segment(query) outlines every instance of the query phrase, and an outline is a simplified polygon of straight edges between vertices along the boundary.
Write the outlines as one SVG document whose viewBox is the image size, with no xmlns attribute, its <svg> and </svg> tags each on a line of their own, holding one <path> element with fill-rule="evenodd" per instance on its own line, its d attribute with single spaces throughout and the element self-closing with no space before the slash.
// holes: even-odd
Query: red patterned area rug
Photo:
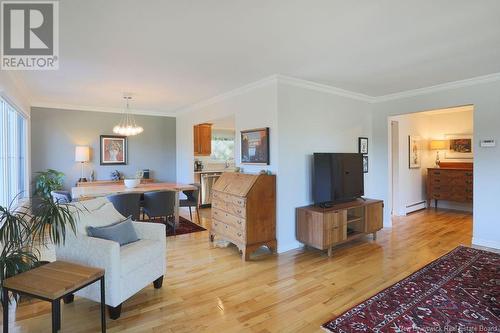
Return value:
<svg viewBox="0 0 500 333">
<path fill-rule="evenodd" d="M 500 332 L 500 254 L 460 246 L 401 281 L 384 290 L 336 318 L 322 325 L 326 331 L 347 333 L 356 332 L 464 332 Z"/>
<path fill-rule="evenodd" d="M 192 233 L 201 231 L 205 231 L 206 229 L 197 224 L 194 223 L 180 216 L 179 219 L 179 225 L 176 227 L 175 234 L 174 233 L 173 227 L 171 225 L 167 225 L 166 234 L 167 237 L 177 235 Z"/>
</svg>

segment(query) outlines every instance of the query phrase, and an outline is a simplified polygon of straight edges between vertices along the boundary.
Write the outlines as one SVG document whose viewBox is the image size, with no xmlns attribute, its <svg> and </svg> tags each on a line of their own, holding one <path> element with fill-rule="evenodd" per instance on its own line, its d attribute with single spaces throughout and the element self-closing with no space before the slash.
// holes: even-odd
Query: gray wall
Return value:
<svg viewBox="0 0 500 333">
<path fill-rule="evenodd" d="M 31 112 L 31 171 L 35 172 L 52 168 L 66 173 L 65 188 L 71 188 L 80 176 L 80 164 L 74 161 L 75 145 L 87 145 L 91 147 L 91 161 L 85 165 L 85 175 L 88 179 L 91 170 L 95 170 L 95 179 L 102 180 L 110 179 L 110 173 L 116 169 L 128 176 L 133 176 L 137 170 L 148 168 L 152 171 L 151 177 L 161 181 L 176 181 L 176 119 L 171 117 L 145 116 L 135 116 L 137 123 L 145 129 L 143 133 L 128 138 L 128 165 L 101 166 L 99 158 L 99 135 L 113 134 L 112 129 L 121 119 L 121 114 L 86 111 L 66 110 L 32 107 Z"/>
</svg>

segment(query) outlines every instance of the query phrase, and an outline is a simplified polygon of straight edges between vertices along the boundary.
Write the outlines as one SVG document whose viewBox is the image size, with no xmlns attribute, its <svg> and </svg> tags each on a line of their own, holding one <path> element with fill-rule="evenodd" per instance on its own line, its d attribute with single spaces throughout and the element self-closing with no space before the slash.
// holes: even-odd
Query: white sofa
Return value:
<svg viewBox="0 0 500 333">
<path fill-rule="evenodd" d="M 140 240 L 120 247 L 119 243 L 107 240 L 87 236 L 86 226 L 104 226 L 125 219 L 105 197 L 74 203 L 74 213 L 77 223 L 77 233 L 67 232 L 66 241 L 63 246 L 56 247 L 56 259 L 105 269 L 105 297 L 111 319 L 116 319 L 120 316 L 122 303 L 152 282 L 156 288 L 161 288 L 163 277 L 166 271 L 166 240 L 165 225 L 157 223 L 133 222 L 136 231 Z M 100 303 L 100 293 L 99 284 L 93 284 L 75 293 L 77 295 Z M 73 302 L 73 295 L 64 299 L 65 303 Z"/>
</svg>

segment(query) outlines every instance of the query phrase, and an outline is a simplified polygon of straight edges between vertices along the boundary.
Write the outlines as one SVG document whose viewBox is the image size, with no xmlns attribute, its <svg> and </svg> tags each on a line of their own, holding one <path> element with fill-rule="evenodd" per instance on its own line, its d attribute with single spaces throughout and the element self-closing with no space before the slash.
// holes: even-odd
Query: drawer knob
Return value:
<svg viewBox="0 0 500 333">
<path fill-rule="evenodd" d="M 241 237 L 243 235 L 239 232 L 237 233 L 238 237 Z"/>
<path fill-rule="evenodd" d="M 243 223 L 241 222 L 243 221 L 239 220 L 236 222 L 241 225 Z"/>
</svg>

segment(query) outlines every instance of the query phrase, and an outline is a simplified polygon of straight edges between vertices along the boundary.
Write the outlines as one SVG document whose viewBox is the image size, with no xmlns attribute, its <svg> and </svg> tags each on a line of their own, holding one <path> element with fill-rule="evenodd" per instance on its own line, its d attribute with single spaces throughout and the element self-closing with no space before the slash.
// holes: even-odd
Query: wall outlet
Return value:
<svg viewBox="0 0 500 333">
<path fill-rule="evenodd" d="M 480 143 L 480 147 L 485 148 L 491 148 L 496 146 L 496 143 L 494 139 L 487 139 L 485 140 L 481 140 Z"/>
</svg>

